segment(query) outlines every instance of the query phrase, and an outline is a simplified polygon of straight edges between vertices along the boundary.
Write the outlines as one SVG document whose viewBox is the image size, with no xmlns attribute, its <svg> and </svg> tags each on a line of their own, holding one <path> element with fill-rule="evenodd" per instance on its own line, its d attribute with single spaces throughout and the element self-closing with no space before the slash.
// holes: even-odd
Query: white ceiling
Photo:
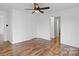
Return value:
<svg viewBox="0 0 79 59">
<path fill-rule="evenodd" d="M 66 9 L 77 7 L 79 7 L 79 3 L 40 3 L 40 7 L 50 6 L 49 7 L 51 8 L 49 10 L 45 10 L 46 13 L 53 11 L 51 12 L 60 11 Z M 33 4 L 31 3 L 0 3 L 0 10 L 9 11 L 12 9 L 24 10 L 26 8 L 32 8 L 33 6 Z M 28 10 L 27 10 L 26 12 L 32 12 Z"/>
</svg>

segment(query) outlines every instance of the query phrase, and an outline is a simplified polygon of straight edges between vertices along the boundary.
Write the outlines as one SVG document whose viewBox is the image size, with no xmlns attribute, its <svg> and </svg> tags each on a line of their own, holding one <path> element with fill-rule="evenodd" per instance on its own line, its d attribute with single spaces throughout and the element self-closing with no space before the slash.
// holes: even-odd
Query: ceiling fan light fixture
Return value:
<svg viewBox="0 0 79 59">
<path fill-rule="evenodd" d="M 35 10 L 35 13 L 39 13 L 39 10 Z"/>
</svg>

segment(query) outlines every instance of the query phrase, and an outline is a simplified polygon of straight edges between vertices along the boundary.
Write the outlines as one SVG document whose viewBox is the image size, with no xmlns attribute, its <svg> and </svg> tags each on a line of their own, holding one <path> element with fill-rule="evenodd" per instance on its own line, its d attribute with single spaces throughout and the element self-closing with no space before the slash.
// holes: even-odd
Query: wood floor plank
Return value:
<svg viewBox="0 0 79 59">
<path fill-rule="evenodd" d="M 51 41 L 47 40 L 38 38 L 34 38 L 34 39 L 23 42 L 15 44 L 13 44 L 13 45 L 8 42 L 4 42 L 3 44 L 0 44 L 0 55 L 3 56 L 53 56 L 58 55 L 62 56 L 60 55 L 64 56 L 68 55 L 66 56 L 72 56 L 70 55 L 75 56 L 79 56 L 79 48 L 77 48 L 63 44 L 61 45 L 60 52 L 59 54 L 54 54 L 57 52 L 54 50 L 58 49 L 56 48 L 53 50 L 52 51 L 50 46 L 49 48 L 50 42 Z"/>
</svg>

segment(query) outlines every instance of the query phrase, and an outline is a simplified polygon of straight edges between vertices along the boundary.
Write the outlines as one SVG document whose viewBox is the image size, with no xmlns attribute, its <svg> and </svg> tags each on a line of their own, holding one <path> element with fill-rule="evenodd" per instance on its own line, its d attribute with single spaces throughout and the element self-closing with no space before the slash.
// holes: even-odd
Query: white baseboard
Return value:
<svg viewBox="0 0 79 59">
<path fill-rule="evenodd" d="M 10 41 L 11 44 L 14 44 L 22 42 L 33 39 L 31 38 L 26 38 L 26 39 L 15 41 Z"/>
<path fill-rule="evenodd" d="M 65 43 L 61 43 L 67 45 L 74 47 L 79 48 L 79 45 L 73 45 Z"/>
</svg>

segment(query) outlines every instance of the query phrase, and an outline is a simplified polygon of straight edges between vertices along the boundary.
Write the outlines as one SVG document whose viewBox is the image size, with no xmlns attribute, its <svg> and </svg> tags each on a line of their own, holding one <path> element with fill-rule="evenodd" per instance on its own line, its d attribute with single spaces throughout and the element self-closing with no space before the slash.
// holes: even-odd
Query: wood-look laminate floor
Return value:
<svg viewBox="0 0 79 59">
<path fill-rule="evenodd" d="M 51 50 L 50 51 L 51 47 L 47 47 L 50 45 L 50 41 L 48 40 L 42 39 L 36 38 L 38 39 L 34 39 L 27 41 L 15 44 L 13 44 L 13 45 L 8 42 L 1 43 L 0 46 L 0 56 L 53 56 L 57 55 L 62 56 L 79 56 L 79 49 L 77 48 L 66 45 L 62 44 L 60 49 L 60 53 L 58 54 L 54 54 Z"/>
</svg>

